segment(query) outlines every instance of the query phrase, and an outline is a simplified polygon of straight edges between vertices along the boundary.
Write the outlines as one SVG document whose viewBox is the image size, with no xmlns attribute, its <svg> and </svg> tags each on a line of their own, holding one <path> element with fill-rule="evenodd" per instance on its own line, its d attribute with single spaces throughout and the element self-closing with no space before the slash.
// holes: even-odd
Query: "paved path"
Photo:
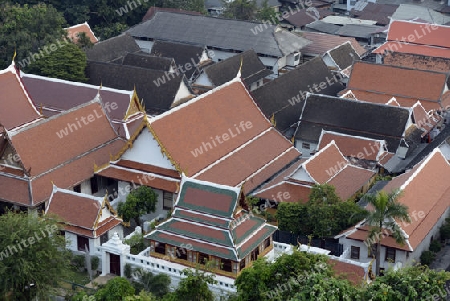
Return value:
<svg viewBox="0 0 450 301">
<path fill-rule="evenodd" d="M 97 285 L 105 284 L 111 279 L 118 276 L 112 274 L 108 274 L 105 276 L 100 276 L 96 278 L 91 282 L 86 285 L 85 286 L 89 288 L 95 288 L 95 287 L 93 283 L 99 284 Z"/>
<path fill-rule="evenodd" d="M 436 260 L 431 263 L 429 267 L 432 269 L 439 270 L 448 270 L 448 269 L 450 265 L 450 245 L 445 245 L 441 250 L 441 251 L 436 254 Z"/>
</svg>

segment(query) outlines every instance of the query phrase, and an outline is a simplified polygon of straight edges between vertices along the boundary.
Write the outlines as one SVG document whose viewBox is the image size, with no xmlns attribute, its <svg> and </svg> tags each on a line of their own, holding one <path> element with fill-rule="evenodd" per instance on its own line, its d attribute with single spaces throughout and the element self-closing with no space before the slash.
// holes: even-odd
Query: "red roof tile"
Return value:
<svg viewBox="0 0 450 301">
<path fill-rule="evenodd" d="M 87 22 L 84 23 L 75 25 L 65 29 L 68 31 L 68 36 L 72 41 L 76 43 L 78 41 L 78 37 L 77 34 L 82 32 L 86 34 L 86 35 L 93 44 L 97 43 L 98 41 Z"/>
<path fill-rule="evenodd" d="M 450 58 L 450 48 L 445 48 L 425 45 L 421 45 L 411 44 L 393 41 L 388 41 L 383 44 L 373 51 L 371 53 L 379 54 L 383 54 L 387 51 L 391 51 L 409 54 L 414 54 L 427 56 L 432 57 L 446 58 Z"/>
<path fill-rule="evenodd" d="M 346 167 L 349 163 L 347 159 L 344 158 L 334 142 L 329 144 L 325 147 L 320 150 L 316 155 L 312 157 L 303 164 L 303 167 L 313 179 L 315 181 L 320 184 L 326 183 L 333 177 Z"/>
<path fill-rule="evenodd" d="M 338 175 L 331 179 L 328 183 L 336 188 L 336 193 L 342 200 L 346 200 L 352 197 L 363 187 L 377 174 L 372 171 L 349 165 L 341 171 Z"/>
<path fill-rule="evenodd" d="M 263 189 L 257 192 L 254 196 L 260 198 L 268 200 L 280 202 L 280 201 L 287 202 L 299 202 L 305 203 L 309 200 L 309 196 L 311 191 L 311 187 L 298 184 L 287 181 L 283 181 L 279 183 L 270 187 L 263 187 Z M 285 198 L 288 194 L 289 197 Z"/>
<path fill-rule="evenodd" d="M 427 24 L 408 21 L 395 20 L 391 22 L 387 38 L 388 41 L 399 41 L 412 43 L 422 45 L 439 46 L 443 47 L 450 48 L 450 41 L 448 38 L 450 35 L 450 26 L 439 25 L 433 24 Z"/>
<path fill-rule="evenodd" d="M 324 53 L 349 41 L 352 45 L 353 49 L 357 52 L 359 56 L 363 56 L 367 52 L 354 38 L 346 37 L 341 37 L 329 34 L 322 33 L 308 32 L 301 32 L 301 36 L 313 42 L 312 43 L 302 48 L 302 53 L 306 55 L 313 55 L 313 56 L 326 54 Z"/>
<path fill-rule="evenodd" d="M 362 284 L 364 282 L 364 278 L 366 274 L 364 269 L 360 266 L 345 262 L 333 259 L 329 259 L 328 262 L 331 266 L 336 276 L 341 277 L 348 280 L 353 284 L 358 285 Z"/>
</svg>

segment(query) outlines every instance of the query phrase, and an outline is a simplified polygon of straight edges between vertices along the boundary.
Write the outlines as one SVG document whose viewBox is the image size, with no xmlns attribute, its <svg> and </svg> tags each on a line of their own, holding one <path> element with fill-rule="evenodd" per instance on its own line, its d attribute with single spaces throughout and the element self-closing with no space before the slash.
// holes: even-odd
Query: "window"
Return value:
<svg viewBox="0 0 450 301">
<path fill-rule="evenodd" d="M 162 243 L 156 242 L 155 251 L 157 253 L 165 255 L 166 253 L 166 244 Z"/>
<path fill-rule="evenodd" d="M 225 259 L 221 259 L 221 270 L 228 272 L 232 272 L 232 264 L 231 260 Z"/>
<path fill-rule="evenodd" d="M 386 259 L 384 260 L 389 261 L 395 262 L 396 252 L 395 248 L 390 248 L 386 247 Z"/>
<path fill-rule="evenodd" d="M 300 57 L 300 52 L 299 54 L 298 52 L 294 54 L 294 61 L 299 61 Z"/>
<path fill-rule="evenodd" d="M 183 248 L 177 247 L 176 250 L 176 257 L 183 260 L 187 260 L 188 259 L 187 254 L 187 252 L 185 248 Z"/>
<path fill-rule="evenodd" d="M 270 245 L 270 238 L 269 236 L 266 240 L 265 238 L 264 245 L 264 249 L 268 248 Z"/>
<path fill-rule="evenodd" d="M 106 243 L 108 240 L 108 233 L 104 233 L 104 234 L 100 236 L 100 240 L 101 244 Z"/>
<path fill-rule="evenodd" d="M 74 192 L 81 193 L 81 184 L 79 184 L 75 186 L 74 185 L 73 190 Z"/>
<path fill-rule="evenodd" d="M 302 148 L 305 149 L 310 149 L 310 144 L 308 143 L 302 143 Z"/>
<path fill-rule="evenodd" d="M 360 257 L 360 247 L 351 246 L 351 259 L 359 259 Z"/>
<path fill-rule="evenodd" d="M 173 205 L 173 193 L 168 192 L 164 191 L 163 194 L 163 209 L 166 210 L 171 210 Z"/>
<path fill-rule="evenodd" d="M 246 261 L 245 258 L 241 260 L 240 264 L 240 268 L 241 272 L 245 267 L 246 265 Z"/>
<path fill-rule="evenodd" d="M 209 260 L 209 255 L 202 253 L 199 252 L 198 255 L 198 262 L 201 264 L 206 264 Z"/>
<path fill-rule="evenodd" d="M 89 250 L 89 239 L 85 237 L 81 236 L 77 236 L 77 245 L 78 251 L 86 251 L 86 247 L 88 252 Z"/>
<path fill-rule="evenodd" d="M 97 175 L 96 175 L 90 179 L 91 190 L 92 194 L 97 193 L 98 191 L 98 186 Z"/>
</svg>

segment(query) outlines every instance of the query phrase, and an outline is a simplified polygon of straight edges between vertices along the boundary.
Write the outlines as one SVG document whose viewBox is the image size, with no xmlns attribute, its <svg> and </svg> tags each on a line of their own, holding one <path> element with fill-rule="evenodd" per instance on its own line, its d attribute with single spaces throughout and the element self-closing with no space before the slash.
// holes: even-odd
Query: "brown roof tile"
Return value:
<svg viewBox="0 0 450 301">
<path fill-rule="evenodd" d="M 346 37 L 341 37 L 334 35 L 322 33 L 310 32 L 300 32 L 300 36 L 309 40 L 313 42 L 312 43 L 303 47 L 301 52 L 307 55 L 323 55 L 328 51 L 348 41 L 352 44 L 352 46 L 359 56 L 363 56 L 367 52 L 354 38 Z"/>
<path fill-rule="evenodd" d="M 342 155 L 340 151 L 334 142 L 329 144 L 325 147 L 303 164 L 303 167 L 308 173 L 317 183 L 322 184 L 327 183 L 331 178 L 337 174 L 346 167 L 350 163 Z"/>
<path fill-rule="evenodd" d="M 358 285 L 362 284 L 364 282 L 364 278 L 366 274 L 364 269 L 360 266 L 345 262 L 333 259 L 329 259 L 328 262 L 331 266 L 336 276 L 341 277 L 348 280 L 353 284 Z"/>
<path fill-rule="evenodd" d="M 346 200 L 350 198 L 356 194 L 363 186 L 367 184 L 370 180 L 376 173 L 372 171 L 349 165 L 341 171 L 338 175 L 331 179 L 328 183 L 336 188 L 336 193 L 342 200 Z"/>
<path fill-rule="evenodd" d="M 86 35 L 93 44 L 97 43 L 98 41 L 87 22 L 79 24 L 78 24 L 65 29 L 68 33 L 68 36 L 72 41 L 76 43 L 78 41 L 78 37 L 77 34 L 80 33 L 85 33 Z"/>
<path fill-rule="evenodd" d="M 397 53 L 410 54 L 421 55 L 429 57 L 444 58 L 450 58 L 450 49 L 448 48 L 439 47 L 423 45 L 418 45 L 405 43 L 394 41 L 388 41 L 371 52 L 377 54 L 385 54 L 387 51 Z"/>
<path fill-rule="evenodd" d="M 258 192 L 253 196 L 260 198 L 268 200 L 280 202 L 280 201 L 287 202 L 296 202 L 300 201 L 305 204 L 309 200 L 309 196 L 311 191 L 311 187 L 306 186 L 293 183 L 287 181 L 283 181 L 271 187 L 266 187 L 268 188 L 263 187 L 264 190 Z M 285 198 L 283 195 L 284 193 L 288 193 L 289 197 Z"/>
<path fill-rule="evenodd" d="M 9 130 L 41 118 L 42 116 L 37 110 L 34 104 L 26 91 L 22 82 L 17 74 L 16 68 L 12 65 L 0 72 L 0 123 L 8 130 Z"/>
<path fill-rule="evenodd" d="M 450 26 L 438 25 L 434 24 L 422 23 L 408 21 L 394 20 L 390 25 L 388 34 L 387 39 L 389 41 L 399 41 L 422 45 L 439 46 L 443 47 L 450 48 L 450 41 L 448 38 L 450 35 Z"/>
</svg>

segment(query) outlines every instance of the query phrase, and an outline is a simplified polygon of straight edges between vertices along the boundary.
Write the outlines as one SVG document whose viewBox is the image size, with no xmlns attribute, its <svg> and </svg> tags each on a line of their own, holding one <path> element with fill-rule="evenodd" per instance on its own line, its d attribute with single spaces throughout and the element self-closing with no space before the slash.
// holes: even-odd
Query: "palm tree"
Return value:
<svg viewBox="0 0 450 301">
<path fill-rule="evenodd" d="M 366 241 L 366 244 L 370 249 L 375 242 L 376 244 L 376 275 L 379 275 L 380 269 L 380 265 L 381 241 L 384 236 L 383 229 L 390 229 L 391 234 L 398 244 L 404 245 L 406 241 L 401 229 L 395 220 L 402 222 L 411 222 L 408 212 L 408 207 L 398 201 L 401 194 L 400 190 L 395 190 L 389 193 L 381 191 L 375 195 L 368 195 L 367 197 L 369 208 L 366 218 L 366 224 L 371 226 L 368 237 Z"/>
</svg>

